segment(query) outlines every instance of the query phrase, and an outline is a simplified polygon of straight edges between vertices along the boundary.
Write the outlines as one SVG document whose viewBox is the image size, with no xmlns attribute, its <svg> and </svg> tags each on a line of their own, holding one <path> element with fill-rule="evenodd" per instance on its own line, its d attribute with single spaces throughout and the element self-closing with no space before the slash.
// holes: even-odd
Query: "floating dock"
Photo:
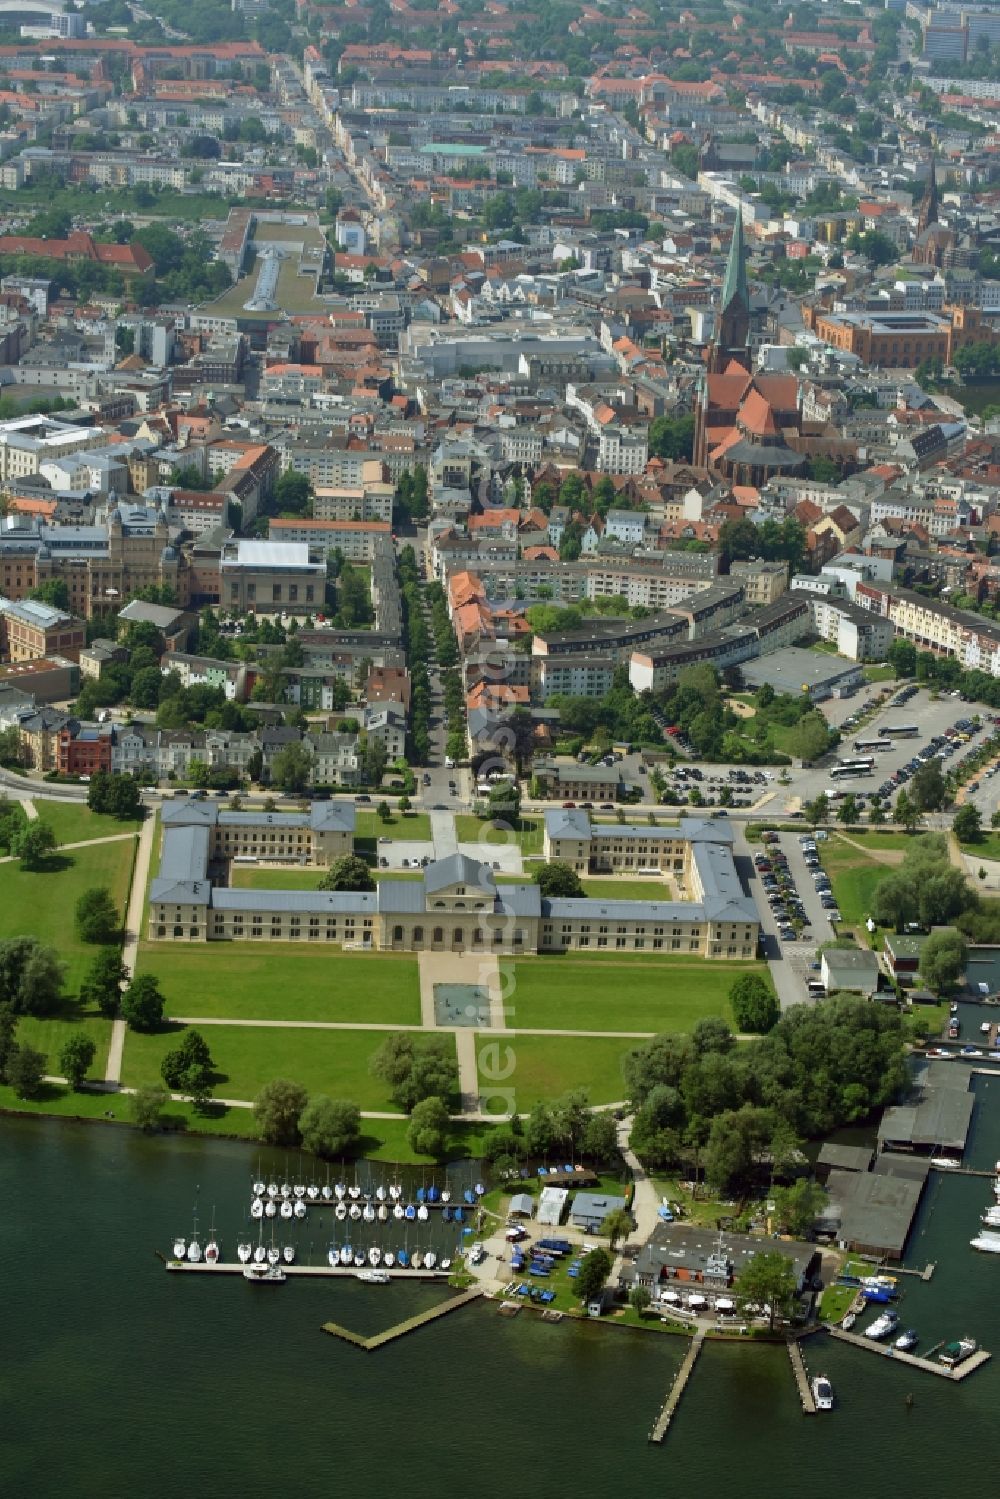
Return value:
<svg viewBox="0 0 1000 1499">
<path fill-rule="evenodd" d="M 816 1406 L 805 1366 L 800 1344 L 796 1339 L 788 1342 L 787 1346 L 794 1377 L 804 1414 L 816 1414 Z"/>
<path fill-rule="evenodd" d="M 357 1278 L 363 1272 L 363 1268 L 352 1266 L 309 1265 L 287 1264 L 282 1262 L 276 1267 L 289 1277 L 340 1278 Z M 196 1273 L 200 1272 L 215 1275 L 242 1275 L 246 1267 L 239 1262 L 194 1263 L 170 1259 L 166 1261 L 167 1271 Z M 439 1283 L 446 1283 L 451 1272 L 434 1269 L 429 1270 L 378 1266 L 379 1272 L 403 1280 L 424 1280 Z"/>
<path fill-rule="evenodd" d="M 978 1350 L 952 1369 L 927 1358 L 895 1349 L 891 1344 L 883 1344 L 840 1328 L 830 1326 L 826 1329 L 831 1337 L 891 1360 L 955 1382 L 960 1382 L 977 1370 L 990 1360 L 991 1354 L 984 1350 Z"/>
<path fill-rule="evenodd" d="M 322 1324 L 322 1331 L 340 1338 L 365 1351 L 373 1351 L 481 1297 L 484 1293 L 482 1288 L 477 1286 L 447 1300 L 423 1313 L 407 1319 L 372 1337 L 364 1337 L 338 1323 L 329 1322 Z"/>
<path fill-rule="evenodd" d="M 705 1340 L 705 1331 L 699 1330 L 695 1335 L 673 1382 L 665 1403 L 649 1436 L 649 1442 L 658 1444 L 663 1442 L 673 1417 L 690 1377 Z"/>
</svg>

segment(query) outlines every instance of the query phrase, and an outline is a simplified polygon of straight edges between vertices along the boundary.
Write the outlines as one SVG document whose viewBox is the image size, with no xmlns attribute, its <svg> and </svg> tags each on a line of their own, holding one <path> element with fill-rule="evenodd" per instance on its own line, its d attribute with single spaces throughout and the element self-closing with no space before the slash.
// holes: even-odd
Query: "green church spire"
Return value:
<svg viewBox="0 0 1000 1499">
<path fill-rule="evenodd" d="M 744 309 L 749 310 L 749 295 L 746 271 L 746 250 L 743 225 L 742 204 L 738 208 L 731 243 L 729 258 L 722 290 L 720 306 L 723 312 L 733 304 L 738 298 Z"/>
</svg>

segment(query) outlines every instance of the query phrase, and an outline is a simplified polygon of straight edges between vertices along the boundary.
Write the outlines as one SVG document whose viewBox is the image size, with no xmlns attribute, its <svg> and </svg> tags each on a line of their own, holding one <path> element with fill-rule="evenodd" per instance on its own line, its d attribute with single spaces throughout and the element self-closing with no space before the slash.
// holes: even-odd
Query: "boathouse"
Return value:
<svg viewBox="0 0 1000 1499">
<path fill-rule="evenodd" d="M 704 1285 L 720 1291 L 737 1282 L 747 1262 L 756 1254 L 778 1252 L 791 1261 L 795 1270 L 797 1294 L 801 1294 L 820 1267 L 820 1254 L 816 1245 L 787 1239 L 765 1239 L 737 1233 L 719 1233 L 706 1226 L 658 1222 L 646 1242 L 631 1261 L 623 1262 L 618 1275 L 618 1288 L 625 1296 L 636 1283 L 651 1289 L 674 1284 Z"/>
<path fill-rule="evenodd" d="M 960 1157 L 964 1150 L 971 1122 L 974 1100 L 969 1090 L 970 1075 L 967 1069 L 953 1066 L 949 1063 L 928 1063 L 917 1075 L 912 1094 L 904 1104 L 886 1109 L 878 1129 L 878 1150 L 908 1151 L 928 1155 L 944 1152 Z"/>
<path fill-rule="evenodd" d="M 833 1238 L 841 1249 L 894 1260 L 901 1260 L 929 1168 L 929 1162 L 887 1153 L 879 1157 L 874 1171 L 831 1170 L 827 1181 L 828 1201 L 817 1230 Z"/>
</svg>

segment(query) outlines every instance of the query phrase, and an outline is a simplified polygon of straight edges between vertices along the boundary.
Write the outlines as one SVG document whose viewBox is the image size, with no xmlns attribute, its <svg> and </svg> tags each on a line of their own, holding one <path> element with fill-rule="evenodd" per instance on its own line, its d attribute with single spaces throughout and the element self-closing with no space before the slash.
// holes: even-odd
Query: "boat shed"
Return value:
<svg viewBox="0 0 1000 1499">
<path fill-rule="evenodd" d="M 879 1126 L 878 1135 L 879 1149 L 936 1153 L 943 1150 L 961 1155 L 964 1150 L 971 1122 L 974 1100 L 969 1090 L 968 1070 L 946 1063 L 929 1065 L 919 1077 L 913 1095 L 905 1104 L 886 1109 Z"/>
<path fill-rule="evenodd" d="M 896 1260 L 901 1259 L 923 1188 L 923 1180 L 877 1172 L 864 1172 L 832 1170 L 827 1183 L 829 1199 L 820 1227 L 833 1234 L 840 1248 Z"/>
<path fill-rule="evenodd" d="M 556 1227 L 561 1223 L 563 1214 L 569 1195 L 569 1190 L 565 1188 L 548 1186 L 543 1188 L 539 1200 L 537 1212 L 537 1220 L 540 1225 Z"/>
<path fill-rule="evenodd" d="M 873 1152 L 869 1146 L 857 1146 L 828 1142 L 822 1146 L 817 1159 L 817 1167 L 822 1168 L 864 1172 L 871 1168 Z"/>
<path fill-rule="evenodd" d="M 508 1211 L 508 1217 L 521 1217 L 531 1219 L 534 1215 L 534 1201 L 531 1195 L 525 1191 L 512 1195 Z"/>
<path fill-rule="evenodd" d="M 577 1192 L 572 1203 L 570 1214 L 570 1223 L 585 1232 L 594 1233 L 600 1232 L 606 1219 L 610 1214 L 627 1209 L 627 1203 L 624 1197 L 586 1192 Z"/>
</svg>

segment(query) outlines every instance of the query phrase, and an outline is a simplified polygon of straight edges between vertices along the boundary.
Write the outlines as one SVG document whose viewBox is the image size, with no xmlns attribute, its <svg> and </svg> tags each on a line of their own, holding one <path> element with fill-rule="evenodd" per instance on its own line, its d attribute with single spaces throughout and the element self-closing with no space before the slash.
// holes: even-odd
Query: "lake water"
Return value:
<svg viewBox="0 0 1000 1499">
<path fill-rule="evenodd" d="M 94 1499 L 345 1494 L 437 1496 L 443 1493 L 661 1496 L 683 1484 L 699 1496 L 838 1496 L 846 1484 L 857 1499 L 883 1499 L 891 1484 L 917 1496 L 988 1494 L 1000 1381 L 1000 1261 L 967 1248 L 991 1191 L 989 1181 L 935 1176 L 914 1232 L 909 1263 L 938 1262 L 932 1282 L 908 1281 L 901 1316 L 921 1332 L 923 1345 L 970 1333 L 998 1358 L 959 1386 L 832 1342 L 822 1334 L 804 1345 L 810 1370 L 831 1375 L 839 1402 L 832 1416 L 802 1416 L 784 1349 L 723 1345 L 706 1347 L 664 1446 L 651 1448 L 645 1439 L 686 1345 L 674 1338 L 571 1323 L 546 1324 L 526 1312 L 508 1321 L 487 1304 L 465 1308 L 377 1353 L 366 1354 L 320 1332 L 329 1318 L 368 1334 L 438 1302 L 442 1293 L 413 1284 L 372 1289 L 351 1281 L 251 1287 L 240 1279 L 169 1275 L 154 1255 L 189 1230 L 197 1198 L 203 1238 L 214 1211 L 224 1249 L 250 1234 L 245 1222 L 250 1174 L 283 1167 L 249 1146 L 202 1139 L 150 1139 L 119 1129 L 0 1117 L 0 1191 L 5 1208 L 0 1246 L 4 1341 L 0 1375 L 0 1478 L 5 1495 Z M 1000 1155 L 999 1078 L 981 1081 L 969 1163 L 989 1167 Z M 300 1234 L 300 1254 L 325 1254 L 330 1210 L 316 1210 Z"/>
</svg>

